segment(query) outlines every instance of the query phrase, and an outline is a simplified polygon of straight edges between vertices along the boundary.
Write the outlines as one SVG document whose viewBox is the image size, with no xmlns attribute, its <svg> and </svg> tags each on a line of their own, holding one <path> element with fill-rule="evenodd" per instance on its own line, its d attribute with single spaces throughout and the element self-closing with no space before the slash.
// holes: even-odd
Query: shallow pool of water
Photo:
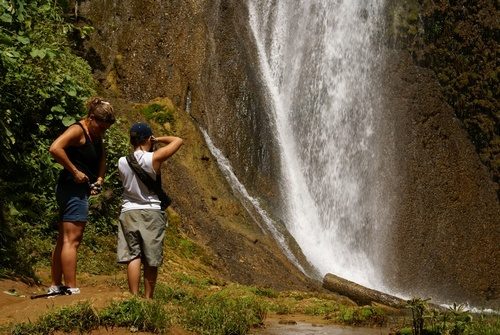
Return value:
<svg viewBox="0 0 500 335">
<path fill-rule="evenodd" d="M 254 330 L 250 333 L 257 335 L 387 335 L 390 333 L 388 329 L 382 328 L 374 328 L 352 327 L 338 325 L 318 324 L 298 321 L 290 324 L 282 323 L 278 320 L 271 320 L 265 322 L 265 328 Z"/>
</svg>

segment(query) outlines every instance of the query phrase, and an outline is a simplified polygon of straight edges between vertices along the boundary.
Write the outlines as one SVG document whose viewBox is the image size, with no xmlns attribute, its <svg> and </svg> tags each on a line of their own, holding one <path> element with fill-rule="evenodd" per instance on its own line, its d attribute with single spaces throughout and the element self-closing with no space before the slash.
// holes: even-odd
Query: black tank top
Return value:
<svg viewBox="0 0 500 335">
<path fill-rule="evenodd" d="M 77 122 L 73 125 L 77 125 L 81 127 L 84 133 L 85 139 L 85 143 L 80 146 L 71 146 L 64 149 L 70 161 L 74 164 L 76 168 L 87 175 L 90 183 L 94 183 L 97 180 L 99 168 L 99 162 L 103 151 L 102 140 L 92 142 L 84 127 L 80 122 Z M 73 176 L 68 170 L 65 169 L 60 172 L 59 183 L 74 183 Z"/>
</svg>

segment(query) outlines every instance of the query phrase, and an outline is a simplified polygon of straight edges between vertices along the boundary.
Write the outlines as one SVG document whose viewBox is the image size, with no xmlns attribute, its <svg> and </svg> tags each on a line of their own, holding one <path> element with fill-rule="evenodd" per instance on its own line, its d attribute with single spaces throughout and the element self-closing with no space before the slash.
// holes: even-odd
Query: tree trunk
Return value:
<svg viewBox="0 0 500 335">
<path fill-rule="evenodd" d="M 374 290 L 365 287 L 329 273 L 324 276 L 323 283 L 323 287 L 329 290 L 349 298 L 360 305 L 369 305 L 373 302 L 397 308 L 404 308 L 406 304 L 406 301 L 397 297 Z"/>
</svg>

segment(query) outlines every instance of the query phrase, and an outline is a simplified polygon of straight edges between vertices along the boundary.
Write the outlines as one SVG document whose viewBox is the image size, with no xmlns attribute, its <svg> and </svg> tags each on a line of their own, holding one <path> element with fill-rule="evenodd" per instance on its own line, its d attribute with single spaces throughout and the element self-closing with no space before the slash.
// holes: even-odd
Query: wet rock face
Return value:
<svg viewBox="0 0 500 335">
<path fill-rule="evenodd" d="M 258 77 L 257 66 L 258 62 L 246 23 L 247 11 L 243 1 L 219 1 L 211 2 L 199 0 L 157 1 L 85 1 L 80 4 L 80 15 L 97 29 L 86 46 L 88 60 L 93 65 L 97 77 L 109 92 L 133 101 L 146 101 L 159 96 L 170 96 L 176 105 L 190 113 L 200 127 L 207 130 L 214 143 L 230 161 L 239 179 L 248 187 L 251 194 L 263 197 L 271 208 L 279 209 L 279 157 L 276 150 L 275 137 L 272 133 L 272 122 L 265 111 L 267 107 Z"/>
<path fill-rule="evenodd" d="M 499 277 L 500 206 L 496 196 L 494 184 L 463 129 L 441 94 L 439 85 L 430 71 L 415 66 L 409 55 L 403 52 L 394 52 L 389 56 L 384 81 L 387 116 L 394 130 L 394 146 L 396 161 L 396 176 L 398 200 L 390 238 L 388 242 L 387 277 L 391 284 L 399 289 L 421 297 L 434 297 L 448 303 L 469 301 L 477 306 L 496 306 L 499 300 Z"/>
</svg>

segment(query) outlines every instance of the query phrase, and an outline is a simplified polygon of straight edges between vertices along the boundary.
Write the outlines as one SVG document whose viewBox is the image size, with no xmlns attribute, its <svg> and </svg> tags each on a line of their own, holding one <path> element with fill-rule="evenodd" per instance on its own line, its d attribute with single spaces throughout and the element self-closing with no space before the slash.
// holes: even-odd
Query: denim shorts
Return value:
<svg viewBox="0 0 500 335">
<path fill-rule="evenodd" d="M 89 186 L 85 183 L 81 184 L 71 183 L 58 183 L 56 189 L 56 199 L 59 207 L 60 219 L 64 222 L 86 222 L 88 218 L 89 202 L 88 204 L 89 192 Z"/>
<path fill-rule="evenodd" d="M 117 260 L 120 263 L 127 263 L 139 257 L 148 265 L 153 267 L 157 267 L 161 265 L 163 260 L 163 242 L 167 223 L 164 211 L 149 209 L 138 209 L 136 210 L 129 210 L 121 213 L 120 218 L 120 223 L 118 227 Z"/>
</svg>

